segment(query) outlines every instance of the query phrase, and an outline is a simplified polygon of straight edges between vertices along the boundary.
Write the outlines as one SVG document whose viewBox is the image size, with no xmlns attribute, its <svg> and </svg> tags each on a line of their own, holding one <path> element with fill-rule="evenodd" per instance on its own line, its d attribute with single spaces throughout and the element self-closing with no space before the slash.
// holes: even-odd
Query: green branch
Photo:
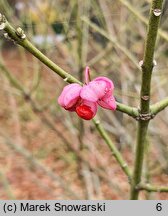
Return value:
<svg viewBox="0 0 168 216">
<path fill-rule="evenodd" d="M 141 180 L 143 163 L 146 138 L 148 126 L 150 119 L 151 115 L 150 114 L 150 99 L 151 79 L 153 67 L 153 62 L 154 52 L 157 34 L 159 25 L 160 17 L 155 15 L 154 12 L 155 9 L 162 9 L 162 4 L 163 0 L 153 0 L 151 5 L 149 21 L 147 35 L 144 54 L 142 69 L 142 81 L 141 88 L 140 109 L 140 116 L 145 117 L 147 117 L 139 120 L 138 125 L 137 137 L 136 152 L 135 158 L 134 169 L 132 180 L 131 189 L 131 194 L 130 198 L 133 199 L 138 199 L 139 193 L 139 192 L 136 188 L 138 184 L 139 184 Z"/>
<path fill-rule="evenodd" d="M 53 71 L 63 78 L 66 82 L 71 83 L 78 83 L 82 85 L 82 83 L 77 79 L 65 71 L 53 62 L 36 48 L 27 38 L 23 39 L 20 38 L 17 34 L 17 30 L 16 30 L 10 25 L 8 21 L 6 21 L 4 30 L 8 33 L 9 37 L 15 41 L 24 48 L 31 53 L 38 59 L 51 69 Z M 126 105 L 124 105 L 118 102 L 117 105 L 117 110 L 127 114 L 133 117 L 135 117 L 138 115 L 138 111 L 136 109 Z M 22 33 L 24 34 L 23 31 Z"/>
<path fill-rule="evenodd" d="M 157 114 L 168 106 L 168 98 L 166 98 L 156 103 L 151 106 L 150 107 L 150 111 L 152 115 L 156 115 Z"/>
<path fill-rule="evenodd" d="M 132 117 L 135 118 L 139 116 L 139 112 L 137 108 L 128 106 L 117 102 L 117 110 L 126 114 L 127 114 Z"/>
<path fill-rule="evenodd" d="M 140 184 L 137 186 L 137 190 L 144 190 L 150 192 L 168 192 L 168 187 L 164 186 L 159 186 L 161 187 L 157 186 L 156 186 L 148 184 Z"/>
<path fill-rule="evenodd" d="M 113 155 L 117 161 L 120 165 L 125 174 L 127 175 L 129 182 L 130 184 L 131 177 L 131 173 L 127 164 L 122 157 L 120 153 L 113 143 L 108 135 L 102 126 L 101 127 L 100 121 L 95 118 L 94 117 L 93 121 L 102 138 L 103 138 L 109 147 L 112 152 Z"/>
<path fill-rule="evenodd" d="M 54 63 L 41 52 L 26 38 L 22 39 L 22 37 L 24 34 L 23 30 L 21 28 L 16 29 L 16 30 L 10 25 L 8 21 L 6 21 L 4 30 L 9 34 L 7 35 L 17 43 L 23 47 L 37 58 L 52 70 L 64 79 L 69 83 L 77 83 L 82 84 L 81 82 L 74 77 L 72 76 L 57 65 Z M 18 36 L 19 32 L 20 32 L 20 36 Z M 22 33 L 21 31 L 22 30 Z"/>
<path fill-rule="evenodd" d="M 64 79 L 69 83 L 78 83 L 82 85 L 82 83 L 78 80 L 68 73 L 66 72 L 54 63 L 43 54 L 33 45 L 31 43 L 24 35 L 24 32 L 19 29 L 20 35 L 19 37 L 18 35 L 18 31 L 13 28 L 6 20 L 5 22 L 5 26 L 4 30 L 8 33 L 9 37 L 15 41 L 20 45 L 22 46 L 31 53 L 42 62 L 51 69 Z M 97 123 L 97 122 L 94 118 L 93 120 L 94 124 L 95 124 L 97 129 L 109 147 L 117 161 L 118 161 L 123 170 L 128 177 L 131 178 L 131 175 L 126 163 L 125 162 L 120 153 L 110 139 L 110 138 L 106 132 L 101 125 Z M 120 103 L 117 103 L 117 110 L 125 113 L 132 116 L 132 117 L 136 117 L 137 114 L 138 116 L 138 112 L 136 108 L 134 108 L 124 105 Z M 9 80 L 14 84 L 13 80 L 12 82 L 11 76 L 8 76 Z M 23 90 L 23 87 L 18 89 Z M 20 84 L 17 85 L 20 86 Z"/>
</svg>

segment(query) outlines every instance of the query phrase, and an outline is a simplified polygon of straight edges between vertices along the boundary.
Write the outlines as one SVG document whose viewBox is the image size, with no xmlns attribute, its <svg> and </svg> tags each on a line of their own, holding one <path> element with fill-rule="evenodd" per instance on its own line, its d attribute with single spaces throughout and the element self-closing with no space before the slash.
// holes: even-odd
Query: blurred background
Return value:
<svg viewBox="0 0 168 216">
<path fill-rule="evenodd" d="M 58 105 L 57 99 L 66 84 L 63 80 L 26 51 L 9 40 L 5 40 L 1 31 L 0 48 L 0 151 L 0 199 L 129 199 L 129 181 L 113 157 L 108 147 L 96 130 L 91 121 L 83 121 L 74 113 L 67 112 Z M 146 33 L 146 25 L 151 1 L 147 0 L 112 0 L 27 0 L 0 0 L 0 10 L 15 27 L 20 26 L 24 29 L 29 40 L 57 64 L 65 70 L 82 81 L 84 69 L 86 65 L 90 66 L 92 78 L 99 76 L 106 76 L 115 82 L 115 95 L 118 101 L 138 108 L 141 77 L 141 73 L 138 63 L 143 57 L 144 41 Z M 168 110 L 164 110 L 150 124 L 149 133 L 144 166 L 143 181 L 158 185 L 168 185 L 168 143 Z M 136 139 L 136 130 L 137 122 L 126 115 L 99 108 L 98 115 L 104 127 L 130 167 L 133 168 L 134 150 Z M 157 42 L 155 57 L 157 64 L 154 69 L 152 81 L 151 98 L 152 104 L 168 95 L 167 77 L 168 73 L 168 35 L 164 38 L 160 35 Z M 141 192 L 141 199 L 168 199 L 168 193 L 151 193 Z M 166 12 L 161 23 L 161 28 L 166 32 L 168 28 L 166 24 Z"/>
</svg>

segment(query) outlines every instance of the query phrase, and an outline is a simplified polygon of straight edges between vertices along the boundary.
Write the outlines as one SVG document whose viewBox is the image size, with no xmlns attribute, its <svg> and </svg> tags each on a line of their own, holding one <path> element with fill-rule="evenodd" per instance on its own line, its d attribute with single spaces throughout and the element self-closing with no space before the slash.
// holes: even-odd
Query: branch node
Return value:
<svg viewBox="0 0 168 216">
<path fill-rule="evenodd" d="M 11 39 L 8 34 L 9 33 L 5 33 L 3 34 L 6 39 L 10 40 Z"/>
<path fill-rule="evenodd" d="M 20 27 L 19 26 L 16 30 L 16 34 L 19 38 L 24 39 L 26 38 L 26 36 L 23 29 Z"/>
<path fill-rule="evenodd" d="M 15 44 L 18 42 L 16 41 L 10 37 L 8 33 L 5 33 L 3 34 L 6 39 L 11 41 Z"/>
<path fill-rule="evenodd" d="M 5 23 L 1 23 L 0 26 L 0 30 L 3 30 L 5 28 L 6 24 Z"/>
<path fill-rule="evenodd" d="M 128 166 L 126 162 L 125 164 L 122 165 L 123 169 L 124 168 Z"/>
<path fill-rule="evenodd" d="M 151 119 L 153 119 L 156 115 L 155 114 L 151 114 Z"/>
<path fill-rule="evenodd" d="M 151 98 L 147 95 L 145 95 L 141 97 L 144 101 L 147 101 Z"/>
<path fill-rule="evenodd" d="M 154 118 L 156 116 L 154 114 L 150 113 L 140 113 L 139 116 L 138 115 L 135 119 L 138 121 L 140 120 L 143 121 L 148 121 Z"/>
<path fill-rule="evenodd" d="M 68 77 L 67 77 L 63 79 L 66 83 L 68 81 Z"/>
<path fill-rule="evenodd" d="M 0 13 L 0 24 L 3 23 L 7 22 L 6 21 L 6 20 L 5 16 Z"/>
<path fill-rule="evenodd" d="M 95 125 L 99 125 L 100 123 L 100 121 L 98 119 L 95 123 L 97 124 Z"/>
<path fill-rule="evenodd" d="M 139 66 L 142 67 L 143 65 L 143 60 L 140 60 L 139 62 Z"/>
<path fill-rule="evenodd" d="M 0 13 L 0 30 L 3 30 L 5 28 L 6 24 L 6 20 L 5 16 Z"/>
<path fill-rule="evenodd" d="M 143 60 L 140 60 L 139 63 L 139 65 L 142 69 L 143 66 L 143 62 L 144 64 Z M 155 59 L 153 61 L 153 67 L 157 65 L 157 63 Z"/>
<path fill-rule="evenodd" d="M 154 15 L 158 17 L 159 16 L 161 15 L 162 11 L 161 9 L 154 9 L 153 12 Z"/>
<path fill-rule="evenodd" d="M 153 62 L 153 66 L 157 66 L 157 62 L 154 58 Z"/>
<path fill-rule="evenodd" d="M 140 119 L 140 120 L 145 121 L 147 121 L 151 119 L 151 113 L 143 113 L 145 114 L 141 114 L 139 115 Z"/>
</svg>

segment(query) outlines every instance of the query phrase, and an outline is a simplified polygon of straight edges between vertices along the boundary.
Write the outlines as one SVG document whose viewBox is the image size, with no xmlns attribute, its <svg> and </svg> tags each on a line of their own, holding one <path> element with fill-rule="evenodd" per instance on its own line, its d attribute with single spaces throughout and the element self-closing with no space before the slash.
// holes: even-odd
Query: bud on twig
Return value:
<svg viewBox="0 0 168 216">
<path fill-rule="evenodd" d="M 26 36 L 22 28 L 20 27 L 19 26 L 16 30 L 16 32 L 17 36 L 21 38 L 21 39 L 25 39 L 26 37 Z"/>
<path fill-rule="evenodd" d="M 4 23 L 6 23 L 6 19 L 5 16 L 0 13 L 0 30 L 3 30 L 5 28 L 6 24 Z"/>
</svg>

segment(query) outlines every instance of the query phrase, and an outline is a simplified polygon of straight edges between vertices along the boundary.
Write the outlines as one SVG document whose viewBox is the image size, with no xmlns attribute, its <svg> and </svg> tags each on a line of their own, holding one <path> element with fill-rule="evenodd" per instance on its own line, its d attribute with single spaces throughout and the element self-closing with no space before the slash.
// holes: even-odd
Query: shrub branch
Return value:
<svg viewBox="0 0 168 216">
<path fill-rule="evenodd" d="M 163 0 L 153 0 L 151 6 L 147 34 L 144 53 L 142 69 L 142 76 L 140 102 L 140 115 L 143 116 L 150 116 L 150 98 L 151 80 L 153 68 L 153 62 L 154 52 L 156 41 L 159 24 L 160 19 L 160 15 L 156 16 L 154 13 L 155 9 L 157 9 L 161 10 L 162 8 L 162 4 Z M 134 168 L 131 187 L 131 192 L 130 199 L 134 199 L 132 200 L 138 199 L 139 193 L 139 192 L 136 187 L 140 182 L 141 180 L 143 163 L 145 147 L 147 131 L 148 129 L 148 125 L 151 118 L 147 118 L 145 119 L 140 119 L 138 123 L 137 139 L 136 150 Z"/>
<path fill-rule="evenodd" d="M 4 30 L 8 33 L 8 36 L 18 44 L 25 48 L 25 49 L 31 53 L 38 59 L 51 69 L 53 71 L 63 78 L 66 82 L 71 83 L 78 83 L 82 85 L 82 83 L 77 79 L 68 73 L 58 66 L 42 53 L 25 37 L 23 30 L 21 32 L 21 28 L 15 30 L 5 18 L 5 26 Z M 124 160 L 122 156 L 114 144 L 110 139 L 110 138 L 102 126 L 98 125 L 97 126 L 97 122 L 94 118 L 93 120 L 94 124 L 95 124 L 98 131 L 109 147 L 113 154 L 116 159 L 125 173 L 130 180 L 131 176 L 131 172 L 130 172 L 126 162 Z M 138 109 L 125 105 L 122 104 L 117 102 L 117 110 L 127 114 L 133 117 L 137 117 L 138 113 Z M 14 85 L 13 76 L 8 76 L 8 77 L 13 83 Z M 20 90 L 23 90 L 20 86 L 17 81 L 17 85 Z M 5 73 L 8 74 L 10 73 L 5 68 Z M 1 64 L 1 68 L 3 67 Z M 0 17 L 2 16 L 1 14 Z M 0 21 L 1 23 L 1 18 Z"/>
<path fill-rule="evenodd" d="M 148 192 L 160 192 L 158 193 L 164 192 L 168 192 L 168 187 L 166 186 L 157 186 L 149 184 L 141 184 L 143 183 L 140 184 L 137 186 L 137 190 L 144 190 Z"/>
</svg>

